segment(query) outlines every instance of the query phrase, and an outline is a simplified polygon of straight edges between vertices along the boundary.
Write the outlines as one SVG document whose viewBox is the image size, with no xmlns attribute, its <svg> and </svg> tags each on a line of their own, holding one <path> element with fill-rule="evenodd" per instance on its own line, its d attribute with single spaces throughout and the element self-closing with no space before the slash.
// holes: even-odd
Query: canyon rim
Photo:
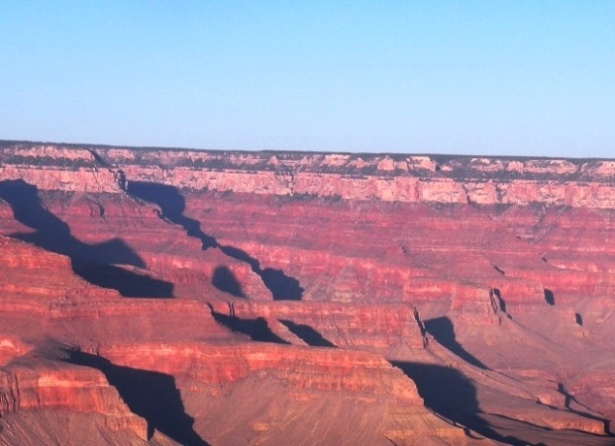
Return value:
<svg viewBox="0 0 615 446">
<path fill-rule="evenodd" d="M 615 160 L 389 154 L 281 152 L 231 152 L 19 142 L 0 142 L 0 445 L 119 444 L 142 445 L 590 445 L 615 445 L 611 424 L 615 412 Z"/>
</svg>

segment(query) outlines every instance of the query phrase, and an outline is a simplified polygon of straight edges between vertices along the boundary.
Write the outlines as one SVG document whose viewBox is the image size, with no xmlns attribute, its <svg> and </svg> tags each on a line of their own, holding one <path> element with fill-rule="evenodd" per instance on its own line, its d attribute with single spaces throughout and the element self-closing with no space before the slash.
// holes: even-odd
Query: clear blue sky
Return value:
<svg viewBox="0 0 615 446">
<path fill-rule="evenodd" d="M 0 138 L 127 145 L 256 150 L 264 149 L 341 151 L 465 153 L 477 154 L 615 157 L 615 1 L 531 1 L 408 1 L 126 1 L 53 1 L 1 0 L 0 9 Z"/>
</svg>

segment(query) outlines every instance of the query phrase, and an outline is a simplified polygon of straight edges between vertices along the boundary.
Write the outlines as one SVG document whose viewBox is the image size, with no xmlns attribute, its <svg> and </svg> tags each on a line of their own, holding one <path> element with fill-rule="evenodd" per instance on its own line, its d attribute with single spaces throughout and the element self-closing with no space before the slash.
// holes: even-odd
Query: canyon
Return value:
<svg viewBox="0 0 615 446">
<path fill-rule="evenodd" d="M 0 141 L 0 445 L 116 444 L 147 445 L 615 445 L 615 284 L 615 160 L 432 155 L 287 152 L 233 152 Z"/>
</svg>

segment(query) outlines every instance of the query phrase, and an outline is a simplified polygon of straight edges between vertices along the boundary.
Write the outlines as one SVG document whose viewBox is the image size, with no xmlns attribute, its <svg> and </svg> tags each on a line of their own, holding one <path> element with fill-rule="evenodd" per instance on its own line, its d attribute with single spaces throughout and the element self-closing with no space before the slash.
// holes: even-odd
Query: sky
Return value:
<svg viewBox="0 0 615 446">
<path fill-rule="evenodd" d="M 287 150 L 505 155 L 569 157 L 615 157 L 615 1 L 568 0 L 412 1 L 379 0 L 245 1 L 103 1 L 1 0 L 0 5 L 0 139 L 231 150 Z"/>
</svg>

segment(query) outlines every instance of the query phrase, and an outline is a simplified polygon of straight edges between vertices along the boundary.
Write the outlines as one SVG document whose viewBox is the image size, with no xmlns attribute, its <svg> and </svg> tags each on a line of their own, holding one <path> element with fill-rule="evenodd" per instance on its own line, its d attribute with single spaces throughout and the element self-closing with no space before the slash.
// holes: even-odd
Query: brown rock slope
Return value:
<svg viewBox="0 0 615 446">
<path fill-rule="evenodd" d="M 606 445 L 615 443 L 609 424 L 615 417 L 614 297 L 615 239 L 615 160 L 496 159 L 468 157 L 294 153 L 242 153 L 74 146 L 5 142 L 0 149 L 0 444 L 373 445 L 436 445 L 491 444 Z"/>
</svg>

